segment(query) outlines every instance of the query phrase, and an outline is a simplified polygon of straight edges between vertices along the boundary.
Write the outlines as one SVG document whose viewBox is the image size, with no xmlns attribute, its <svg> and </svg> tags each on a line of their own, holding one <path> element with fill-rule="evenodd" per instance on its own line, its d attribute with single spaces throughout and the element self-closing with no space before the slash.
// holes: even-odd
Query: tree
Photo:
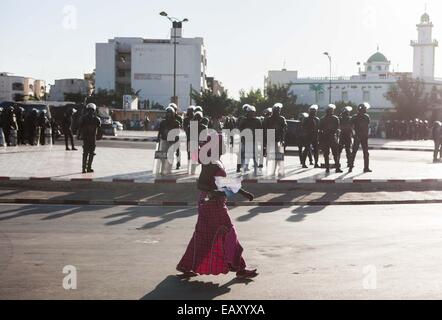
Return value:
<svg viewBox="0 0 442 320">
<path fill-rule="evenodd" d="M 229 98 L 226 92 L 224 92 L 220 95 L 215 95 L 212 91 L 208 90 L 204 90 L 201 94 L 198 91 L 192 90 L 191 97 L 195 102 L 195 104 L 200 106 L 203 108 L 204 114 L 212 118 L 219 118 L 228 114 L 232 108 L 234 104 L 233 100 Z"/>
<path fill-rule="evenodd" d="M 313 84 L 311 85 L 310 86 L 310 90 L 315 92 L 315 103 L 318 104 L 319 102 L 319 94 L 324 93 L 324 85 L 322 84 Z"/>
<path fill-rule="evenodd" d="M 423 82 L 424 81 L 412 79 L 406 76 L 405 76 L 398 80 L 397 84 L 391 86 L 390 90 L 386 93 L 385 97 L 392 102 L 396 110 L 396 117 L 400 120 L 410 120 L 421 117 L 427 110 L 435 96 L 431 97 L 428 93 L 425 92 L 425 86 Z"/>
<path fill-rule="evenodd" d="M 277 103 L 281 103 L 285 106 L 282 110 L 282 115 L 288 119 L 292 119 L 297 118 L 298 114 L 301 112 L 302 106 L 296 104 L 297 100 L 297 96 L 290 90 L 290 85 L 282 85 L 278 86 L 274 85 L 267 88 L 266 92 L 267 104 L 270 107 Z"/>
<path fill-rule="evenodd" d="M 65 93 L 64 96 L 64 100 L 66 101 L 73 102 L 77 104 L 79 104 L 84 103 L 86 96 L 86 95 L 79 93 Z"/>
</svg>

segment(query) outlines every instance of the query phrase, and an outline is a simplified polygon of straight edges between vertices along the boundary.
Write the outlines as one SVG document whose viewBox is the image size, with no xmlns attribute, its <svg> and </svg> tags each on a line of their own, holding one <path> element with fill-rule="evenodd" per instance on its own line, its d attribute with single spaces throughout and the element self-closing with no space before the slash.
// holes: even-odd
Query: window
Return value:
<svg viewBox="0 0 442 320">
<path fill-rule="evenodd" d="M 378 71 L 382 71 L 382 67 L 381 66 L 377 66 L 377 69 Z"/>
<path fill-rule="evenodd" d="M 348 97 L 348 93 L 347 91 L 343 91 L 342 94 L 342 101 L 349 101 Z"/>
<path fill-rule="evenodd" d="M 366 102 L 370 102 L 370 91 L 364 91 L 363 94 L 363 101 Z"/>
<path fill-rule="evenodd" d="M 17 91 L 24 91 L 24 85 L 21 83 L 13 83 L 12 86 L 12 90 Z"/>
</svg>

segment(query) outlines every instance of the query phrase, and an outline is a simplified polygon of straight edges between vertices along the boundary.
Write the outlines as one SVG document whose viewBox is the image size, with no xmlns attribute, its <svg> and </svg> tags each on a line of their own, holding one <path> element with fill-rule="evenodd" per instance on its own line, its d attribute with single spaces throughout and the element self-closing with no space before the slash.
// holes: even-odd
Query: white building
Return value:
<svg viewBox="0 0 442 320">
<path fill-rule="evenodd" d="M 364 68 L 359 70 L 359 74 L 349 77 L 298 78 L 297 72 L 284 70 L 280 71 L 270 71 L 265 81 L 265 86 L 290 84 L 292 93 L 297 95 L 297 104 L 316 104 L 324 106 L 330 103 L 330 89 L 332 103 L 343 101 L 358 104 L 362 102 L 368 102 L 372 105 L 373 111 L 379 111 L 390 110 L 394 108 L 392 104 L 385 96 L 392 86 L 404 75 L 424 80 L 428 90 L 435 86 L 442 89 L 442 81 L 434 79 L 435 51 L 438 42 L 431 39 L 431 30 L 433 26 L 428 15 L 424 14 L 421 18 L 421 23 L 417 25 L 418 29 L 418 41 L 412 41 L 411 44 L 414 48 L 414 72 L 394 72 L 390 71 L 391 63 L 380 51 L 373 54 L 364 64 Z"/>
<path fill-rule="evenodd" d="M 172 35 L 171 39 L 163 40 L 156 40 L 137 38 L 115 38 L 106 43 L 96 43 L 96 90 L 113 90 L 125 94 L 131 94 L 131 91 L 138 92 L 141 101 L 148 100 L 151 104 L 156 103 L 165 106 L 173 100 L 174 78 L 174 44 Z M 202 38 L 182 38 L 182 28 L 172 29 L 171 35 L 176 34 L 176 93 L 180 109 L 185 110 L 191 104 L 190 97 L 191 88 L 199 92 L 206 88 L 206 54 Z"/>
<path fill-rule="evenodd" d="M 421 22 L 417 25 L 418 35 L 418 41 L 411 41 L 411 45 L 414 49 L 413 77 L 431 81 L 434 80 L 435 64 L 435 50 L 438 45 L 438 41 L 432 39 L 432 33 L 433 25 L 428 14 L 426 12 L 421 18 Z"/>
<path fill-rule="evenodd" d="M 55 84 L 50 87 L 49 96 L 49 101 L 65 101 L 65 94 L 75 94 L 90 95 L 92 90 L 92 85 L 89 81 L 82 79 L 61 79 L 59 80 L 55 80 Z"/>
<path fill-rule="evenodd" d="M 0 102 L 5 101 L 22 101 L 34 97 L 40 99 L 44 98 L 46 91 L 46 85 L 45 81 L 41 80 L 36 80 L 32 78 L 27 77 L 15 76 L 8 73 L 0 73 Z"/>
</svg>

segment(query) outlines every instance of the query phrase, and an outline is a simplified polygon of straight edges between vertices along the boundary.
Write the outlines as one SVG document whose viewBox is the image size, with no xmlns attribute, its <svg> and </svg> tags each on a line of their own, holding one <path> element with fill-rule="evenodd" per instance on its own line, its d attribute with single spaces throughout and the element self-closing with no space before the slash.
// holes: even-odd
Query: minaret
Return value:
<svg viewBox="0 0 442 320">
<path fill-rule="evenodd" d="M 435 66 L 435 50 L 438 45 L 437 40 L 432 40 L 432 31 L 433 25 L 428 14 L 426 12 L 421 18 L 421 22 L 417 25 L 418 35 L 418 41 L 411 41 L 411 45 L 414 49 L 413 78 L 418 78 L 422 80 L 434 80 Z"/>
</svg>

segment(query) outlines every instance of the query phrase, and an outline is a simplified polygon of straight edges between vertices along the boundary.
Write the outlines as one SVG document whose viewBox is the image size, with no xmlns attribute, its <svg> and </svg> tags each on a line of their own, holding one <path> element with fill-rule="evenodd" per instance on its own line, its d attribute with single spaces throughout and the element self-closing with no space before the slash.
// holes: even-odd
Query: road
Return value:
<svg viewBox="0 0 442 320">
<path fill-rule="evenodd" d="M 442 224 L 441 205 L 294 207 L 276 208 L 254 207 L 242 207 L 231 210 L 231 217 L 237 227 L 248 264 L 259 269 L 260 277 L 249 283 L 242 283 L 234 280 L 232 275 L 217 277 L 199 277 L 189 281 L 178 280 L 174 269 L 192 234 L 196 219 L 196 208 L 154 208 L 111 206 L 61 206 L 1 205 L 0 213 L 0 299 L 394 299 L 442 299 Z M 63 268 L 69 265 L 77 269 L 78 289 L 68 291 L 63 288 Z"/>
</svg>

